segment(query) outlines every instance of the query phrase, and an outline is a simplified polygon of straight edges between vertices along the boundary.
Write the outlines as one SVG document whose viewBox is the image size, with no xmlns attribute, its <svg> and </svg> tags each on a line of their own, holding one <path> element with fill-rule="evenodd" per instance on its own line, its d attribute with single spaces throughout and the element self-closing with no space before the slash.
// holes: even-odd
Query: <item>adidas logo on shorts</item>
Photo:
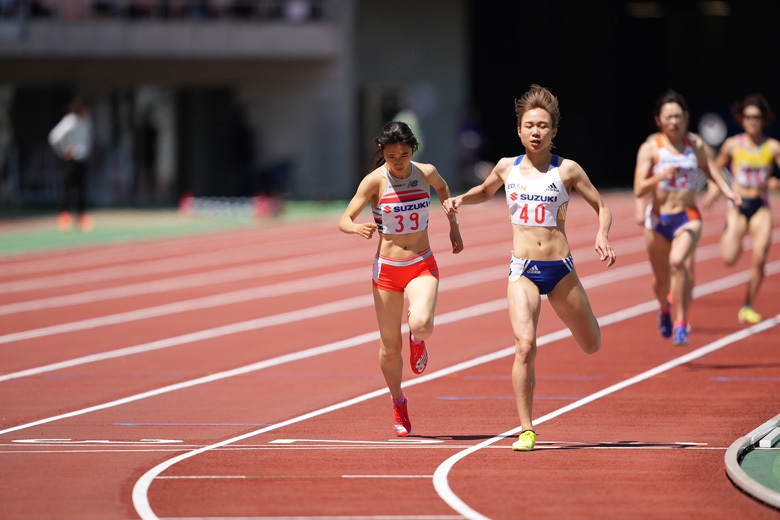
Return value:
<svg viewBox="0 0 780 520">
<path fill-rule="evenodd" d="M 540 274 L 540 271 L 537 265 L 533 265 L 525 271 L 526 273 L 531 274 Z"/>
<path fill-rule="evenodd" d="M 556 187 L 555 183 L 552 183 L 546 188 L 548 192 L 549 191 L 560 192 L 558 188 Z"/>
</svg>

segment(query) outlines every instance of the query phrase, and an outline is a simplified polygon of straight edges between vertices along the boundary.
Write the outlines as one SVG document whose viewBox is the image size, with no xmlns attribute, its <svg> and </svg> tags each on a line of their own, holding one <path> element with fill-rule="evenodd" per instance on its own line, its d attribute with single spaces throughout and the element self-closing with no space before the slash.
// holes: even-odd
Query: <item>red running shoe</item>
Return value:
<svg viewBox="0 0 780 520">
<path fill-rule="evenodd" d="M 410 330 L 409 336 L 410 352 L 410 360 L 412 371 L 416 374 L 421 374 L 425 369 L 427 365 L 429 357 L 425 342 L 414 343 L 412 340 L 412 334 Z"/>
<path fill-rule="evenodd" d="M 394 426 L 393 426 L 396 436 L 403 437 L 410 435 L 412 432 L 412 425 L 409 418 L 407 409 L 408 399 L 407 397 L 401 406 L 393 404 L 394 414 Z"/>
</svg>

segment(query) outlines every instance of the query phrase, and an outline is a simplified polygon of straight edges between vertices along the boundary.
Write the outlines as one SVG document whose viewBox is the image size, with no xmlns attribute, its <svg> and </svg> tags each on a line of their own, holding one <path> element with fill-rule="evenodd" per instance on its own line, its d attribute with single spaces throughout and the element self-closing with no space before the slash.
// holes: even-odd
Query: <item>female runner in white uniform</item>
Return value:
<svg viewBox="0 0 780 520">
<path fill-rule="evenodd" d="M 508 285 L 508 299 L 510 318 L 515 338 L 516 350 L 512 371 L 512 379 L 522 431 L 513 446 L 516 451 L 533 450 L 536 440 L 532 417 L 533 394 L 535 385 L 535 360 L 537 352 L 537 329 L 541 305 L 541 295 L 546 294 L 550 303 L 582 349 L 591 355 L 601 348 L 600 329 L 573 264 L 570 247 L 565 232 L 565 217 L 570 191 L 574 188 L 598 213 L 599 227 L 596 235 L 595 249 L 600 258 L 610 266 L 614 264 L 616 255 L 608 239 L 612 218 L 611 212 L 583 169 L 575 162 L 552 154 L 552 141 L 557 132 L 560 118 L 557 98 L 544 88 L 534 84 L 523 97 L 515 101 L 519 137 L 526 150 L 526 155 L 502 158 L 482 184 L 459 196 L 446 200 L 443 205 L 448 214 L 456 214 L 460 205 L 477 204 L 489 200 L 503 186 L 506 192 L 513 232 L 513 248 Z"/>
<path fill-rule="evenodd" d="M 648 253 L 654 276 L 653 289 L 659 303 L 659 329 L 665 338 L 673 337 L 674 345 L 689 345 L 690 330 L 688 316 L 692 300 L 692 279 L 689 259 L 693 254 L 702 232 L 701 214 L 696 206 L 694 176 L 699 167 L 731 199 L 739 202 L 739 197 L 732 192 L 720 171 L 710 171 L 705 148 L 701 141 L 691 141 L 687 136 L 688 118 L 687 104 L 680 93 L 669 89 L 656 103 L 655 120 L 660 132 L 655 139 L 649 139 L 640 146 L 637 156 L 634 181 L 634 193 L 637 198 L 652 193 L 652 201 L 648 208 L 646 228 L 651 231 L 645 234 Z M 672 304 L 667 300 L 671 290 L 673 298 Z M 671 308 L 673 304 L 675 319 L 673 324 Z"/>
</svg>

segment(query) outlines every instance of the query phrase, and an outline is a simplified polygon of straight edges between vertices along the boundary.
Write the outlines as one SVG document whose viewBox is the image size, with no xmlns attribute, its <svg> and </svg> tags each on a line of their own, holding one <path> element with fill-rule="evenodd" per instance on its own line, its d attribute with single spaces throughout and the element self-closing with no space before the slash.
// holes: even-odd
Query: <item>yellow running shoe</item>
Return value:
<svg viewBox="0 0 780 520">
<path fill-rule="evenodd" d="M 738 319 L 740 323 L 745 323 L 754 324 L 759 323 L 763 319 L 761 315 L 754 310 L 751 306 L 745 304 L 739 311 L 738 315 Z"/>
<path fill-rule="evenodd" d="M 512 449 L 515 451 L 530 451 L 534 448 L 537 438 L 536 433 L 532 430 L 525 430 L 520 433 L 518 440 L 512 444 Z"/>
</svg>

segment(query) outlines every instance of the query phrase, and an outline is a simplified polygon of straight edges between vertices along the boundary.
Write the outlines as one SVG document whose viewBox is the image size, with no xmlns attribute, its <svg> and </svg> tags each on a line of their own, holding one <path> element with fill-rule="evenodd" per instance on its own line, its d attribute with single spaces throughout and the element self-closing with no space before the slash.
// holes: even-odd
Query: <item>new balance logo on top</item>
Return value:
<svg viewBox="0 0 780 520">
<path fill-rule="evenodd" d="M 537 265 L 533 265 L 525 271 L 526 273 L 531 274 L 540 274 L 540 271 Z"/>
<path fill-rule="evenodd" d="M 551 183 L 546 189 L 549 191 L 559 192 L 559 190 L 556 186 L 555 183 Z"/>
</svg>

